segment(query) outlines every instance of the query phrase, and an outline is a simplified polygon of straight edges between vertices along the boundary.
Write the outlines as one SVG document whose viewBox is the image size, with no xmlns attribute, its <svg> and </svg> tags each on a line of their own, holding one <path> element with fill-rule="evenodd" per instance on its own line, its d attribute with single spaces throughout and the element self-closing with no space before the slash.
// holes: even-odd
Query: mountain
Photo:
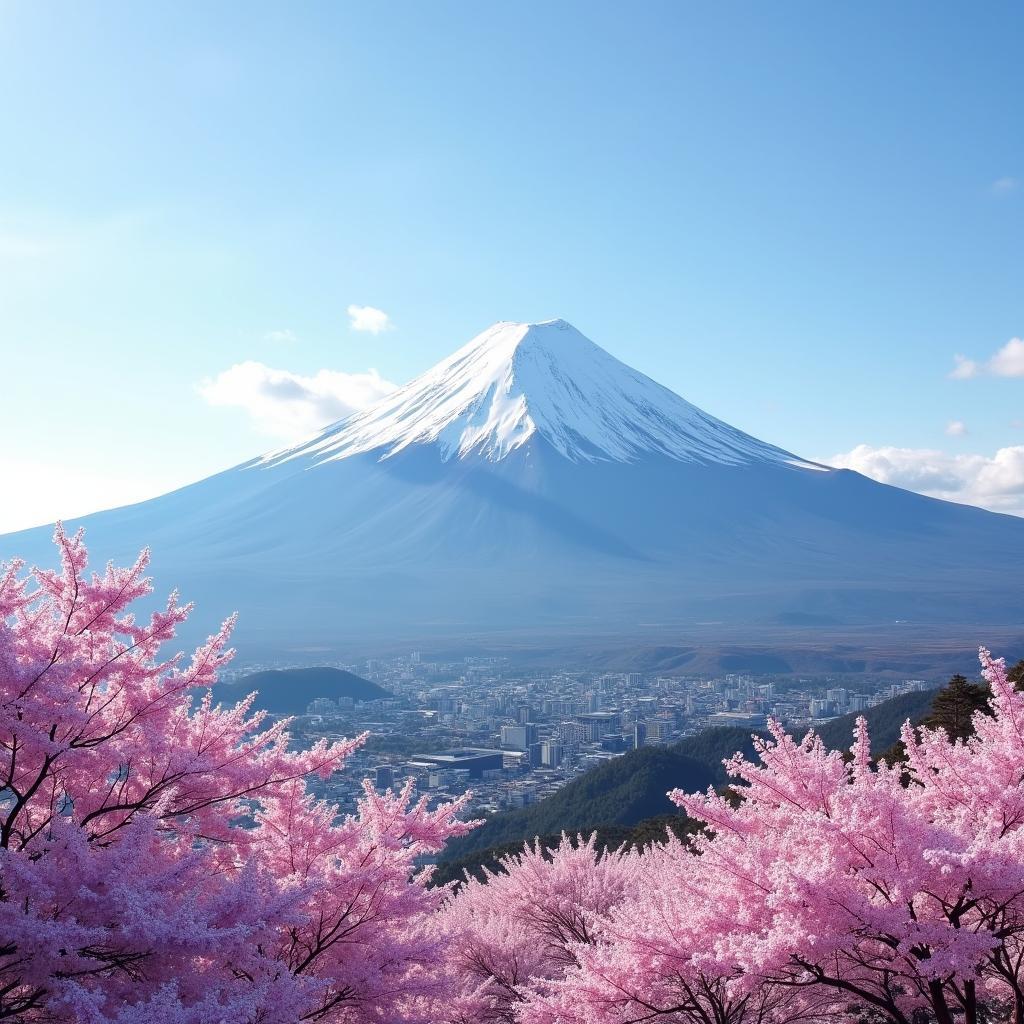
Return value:
<svg viewBox="0 0 1024 1024">
<path fill-rule="evenodd" d="M 702 623 L 753 624 L 818 621 L 858 626 L 905 620 L 915 623 L 1019 623 L 1024 616 L 1024 520 L 927 498 L 809 462 L 725 424 L 612 357 L 562 320 L 535 324 L 498 323 L 429 371 L 367 409 L 290 448 L 273 452 L 160 498 L 82 518 L 93 558 L 127 560 L 149 545 L 158 589 L 176 588 L 199 605 L 192 626 L 206 634 L 225 613 L 242 612 L 236 640 L 247 651 L 313 652 L 329 647 L 457 638 L 663 634 Z M 15 555 L 51 565 L 50 529 L 0 536 L 0 559 Z"/>
<path fill-rule="evenodd" d="M 213 695 L 216 700 L 228 703 L 234 702 L 254 691 L 258 694 L 253 707 L 276 714 L 285 715 L 303 714 L 308 704 L 317 697 L 336 699 L 346 697 L 358 702 L 392 698 L 393 694 L 377 684 L 347 671 L 329 667 L 314 667 L 263 671 L 249 674 L 229 683 L 220 683 L 215 686 Z"/>
<path fill-rule="evenodd" d="M 686 463 L 703 461 L 731 465 L 761 462 L 813 466 L 723 423 L 611 356 L 562 319 L 538 324 L 500 323 L 491 327 L 434 368 L 371 407 L 325 430 L 311 441 L 267 458 L 272 465 L 307 455 L 321 461 L 372 453 L 385 460 L 417 445 L 432 444 L 444 462 L 479 455 L 495 463 L 539 440 L 570 462 L 631 462 L 657 453 Z"/>
</svg>

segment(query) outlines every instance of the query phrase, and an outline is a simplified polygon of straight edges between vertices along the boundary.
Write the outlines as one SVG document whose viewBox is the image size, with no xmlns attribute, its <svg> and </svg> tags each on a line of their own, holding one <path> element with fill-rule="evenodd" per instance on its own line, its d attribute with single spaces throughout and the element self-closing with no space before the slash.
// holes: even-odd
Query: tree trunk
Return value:
<svg viewBox="0 0 1024 1024">
<path fill-rule="evenodd" d="M 937 1024 L 955 1024 L 946 999 L 943 985 L 940 981 L 932 980 L 928 984 L 933 1010 L 935 1014 Z"/>
</svg>

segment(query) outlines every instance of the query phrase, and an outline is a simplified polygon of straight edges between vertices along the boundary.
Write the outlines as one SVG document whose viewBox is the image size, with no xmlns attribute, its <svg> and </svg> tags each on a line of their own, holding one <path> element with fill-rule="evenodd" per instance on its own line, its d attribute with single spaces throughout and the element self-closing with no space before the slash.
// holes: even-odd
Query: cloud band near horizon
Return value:
<svg viewBox="0 0 1024 1024">
<path fill-rule="evenodd" d="M 1002 447 L 991 456 L 980 454 L 951 454 L 933 449 L 917 449 L 861 444 L 849 451 L 819 461 L 837 468 L 852 469 L 877 481 L 945 500 L 982 507 L 994 511 L 1024 516 L 1024 445 Z"/>
</svg>

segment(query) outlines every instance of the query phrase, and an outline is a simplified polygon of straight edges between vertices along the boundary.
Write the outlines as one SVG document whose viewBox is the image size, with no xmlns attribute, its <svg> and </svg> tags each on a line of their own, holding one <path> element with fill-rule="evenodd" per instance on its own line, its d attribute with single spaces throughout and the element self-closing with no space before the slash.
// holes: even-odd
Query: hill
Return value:
<svg viewBox="0 0 1024 1024">
<path fill-rule="evenodd" d="M 712 785 L 718 788 L 727 784 L 729 780 L 723 761 L 738 752 L 750 760 L 755 758 L 754 748 L 751 731 L 747 728 L 731 726 L 709 728 L 691 737 L 685 738 L 670 748 L 678 753 L 697 761 L 706 766 L 712 775 Z M 674 786 L 680 788 L 687 788 L 677 781 Z"/>
<path fill-rule="evenodd" d="M 908 718 L 914 724 L 918 724 L 929 712 L 937 690 L 928 690 L 904 694 L 884 702 L 866 711 L 848 714 L 825 723 L 814 729 L 828 748 L 847 750 L 853 743 L 853 731 L 857 718 L 863 715 L 867 721 L 871 743 L 872 756 L 878 757 L 899 740 L 901 726 Z"/>
<path fill-rule="evenodd" d="M 580 830 L 586 839 L 592 833 L 596 833 L 596 847 L 600 851 L 628 848 L 643 848 L 655 842 L 664 842 L 668 829 L 681 838 L 698 828 L 697 823 L 683 815 L 677 813 L 645 819 L 634 826 L 612 825 Z M 482 881 L 485 869 L 493 873 L 499 870 L 501 858 L 522 852 L 524 841 L 516 840 L 485 850 L 476 850 L 438 864 L 431 878 L 431 886 L 437 886 L 463 879 L 467 871 Z M 558 846 L 562 837 L 560 832 L 536 837 L 543 850 L 548 851 Z M 570 840 L 575 843 L 575 836 L 570 834 Z"/>
<path fill-rule="evenodd" d="M 675 807 L 666 796 L 669 789 L 678 786 L 696 790 L 715 784 L 715 774 L 707 765 L 671 749 L 650 747 L 630 752 L 585 773 L 549 797 L 534 805 L 496 815 L 469 834 L 448 844 L 444 852 L 444 860 L 451 860 L 473 852 L 509 843 L 521 845 L 524 840 L 559 832 L 591 831 L 597 825 L 634 825 L 645 819 L 671 813 Z"/>
<path fill-rule="evenodd" d="M 722 760 L 741 750 L 748 758 L 754 754 L 749 731 L 741 728 L 714 728 L 684 740 L 671 747 L 649 747 L 627 753 L 580 776 L 553 795 L 532 806 L 495 815 L 479 828 L 446 846 L 443 860 L 453 861 L 479 851 L 507 844 L 517 848 L 533 837 L 580 831 L 588 833 L 597 827 L 634 826 L 649 819 L 675 816 L 675 808 L 665 794 L 674 787 L 693 791 L 725 785 L 727 779 Z"/>
<path fill-rule="evenodd" d="M 213 690 L 215 701 L 235 702 L 255 690 L 258 694 L 255 704 L 256 708 L 280 715 L 304 714 L 308 704 L 315 698 L 350 698 L 357 702 L 391 698 L 393 694 L 379 685 L 347 671 L 329 667 L 316 667 L 264 671 L 250 674 L 230 683 L 217 684 Z"/>
</svg>

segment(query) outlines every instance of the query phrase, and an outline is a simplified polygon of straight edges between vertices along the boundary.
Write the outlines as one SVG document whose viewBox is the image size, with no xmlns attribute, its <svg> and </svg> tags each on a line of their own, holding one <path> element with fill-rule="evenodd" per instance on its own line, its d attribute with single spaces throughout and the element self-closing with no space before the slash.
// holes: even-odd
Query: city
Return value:
<svg viewBox="0 0 1024 1024">
<path fill-rule="evenodd" d="M 669 676 L 638 673 L 593 673 L 566 668 L 549 672 L 517 670 L 507 659 L 471 657 L 452 662 L 434 662 L 414 653 L 408 656 L 334 665 L 372 680 L 394 696 L 360 703 L 349 697 L 314 699 L 290 726 L 296 744 L 306 746 L 322 738 L 333 740 L 368 732 L 367 742 L 320 791 L 347 813 L 354 811 L 365 778 L 380 792 L 414 778 L 417 792 L 438 803 L 471 791 L 468 815 L 478 817 L 532 804 L 548 796 L 584 772 L 633 748 L 670 744 L 714 726 L 736 726 L 757 732 L 772 716 L 796 733 L 840 715 L 861 711 L 906 692 L 926 690 L 937 684 L 918 679 L 767 676 L 737 673 L 714 676 Z M 241 694 L 247 673 L 236 672 Z"/>
</svg>

